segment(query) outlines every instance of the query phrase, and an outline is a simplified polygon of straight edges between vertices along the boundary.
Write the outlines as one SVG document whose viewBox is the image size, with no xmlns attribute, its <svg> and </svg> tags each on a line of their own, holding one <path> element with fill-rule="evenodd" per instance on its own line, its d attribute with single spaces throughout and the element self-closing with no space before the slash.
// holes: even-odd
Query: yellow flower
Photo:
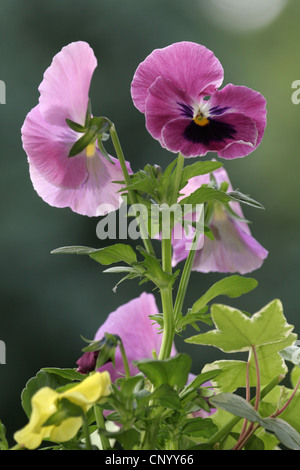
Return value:
<svg viewBox="0 0 300 470">
<path fill-rule="evenodd" d="M 60 393 L 48 387 L 43 387 L 33 396 L 31 402 L 32 410 L 29 422 L 24 428 L 15 433 L 14 438 L 17 443 L 31 450 L 37 448 L 41 443 L 43 439 L 48 439 L 54 442 L 60 442 L 67 441 L 74 437 L 82 425 L 82 416 L 70 417 L 57 424 L 46 426 L 42 426 L 58 409 L 59 402 L 64 398 L 81 408 L 85 413 L 94 404 L 98 402 L 101 398 L 109 395 L 111 382 L 109 373 L 105 371 L 104 373 L 96 372 L 88 377 L 78 384 Z"/>
</svg>

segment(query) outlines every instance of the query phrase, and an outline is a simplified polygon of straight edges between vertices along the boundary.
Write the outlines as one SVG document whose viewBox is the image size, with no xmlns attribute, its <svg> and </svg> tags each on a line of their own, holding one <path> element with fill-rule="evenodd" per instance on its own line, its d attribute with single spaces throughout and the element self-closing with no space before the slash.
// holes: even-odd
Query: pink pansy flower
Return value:
<svg viewBox="0 0 300 470">
<path fill-rule="evenodd" d="M 158 325 L 154 324 L 153 319 L 149 318 L 149 315 L 155 315 L 159 313 L 156 303 L 154 295 L 143 292 L 140 296 L 119 307 L 116 311 L 110 313 L 106 320 L 100 327 L 96 333 L 94 339 L 96 341 L 102 339 L 106 333 L 118 335 L 122 340 L 129 364 L 131 374 L 136 374 L 140 371 L 132 364 L 132 361 L 147 358 L 153 358 L 153 352 L 159 355 L 162 338 L 162 334 L 158 334 Z M 110 374 L 113 382 L 125 373 L 121 354 L 118 347 L 115 356 L 115 369 L 111 362 L 101 367 L 101 371 L 106 369 Z M 77 362 L 79 367 L 78 371 L 85 373 L 89 370 L 93 370 L 96 364 L 96 357 L 89 353 L 85 353 Z M 175 346 L 173 346 L 172 355 L 176 354 Z"/>
<path fill-rule="evenodd" d="M 112 157 L 110 161 L 105 158 L 96 146 L 96 139 L 77 155 L 69 157 L 69 153 L 74 144 L 84 135 L 71 129 L 65 120 L 68 119 L 81 126 L 85 125 L 87 111 L 89 99 L 89 91 L 92 75 L 97 65 L 97 61 L 91 48 L 86 42 L 78 41 L 65 46 L 54 58 L 49 68 L 45 71 L 43 80 L 39 87 L 40 96 L 38 105 L 33 108 L 26 117 L 22 130 L 22 136 L 23 146 L 28 158 L 31 179 L 34 187 L 41 198 L 49 204 L 56 207 L 70 207 L 73 211 L 83 215 L 92 216 L 99 216 L 111 211 L 118 209 L 121 201 L 118 192 L 121 186 L 112 182 L 124 180 L 118 160 Z"/>
<path fill-rule="evenodd" d="M 119 307 L 116 311 L 112 312 L 98 330 L 95 335 L 94 340 L 101 340 L 106 333 L 118 335 L 122 340 L 129 364 L 130 372 L 133 376 L 139 372 L 138 368 L 133 365 L 133 361 L 137 361 L 147 358 L 153 358 L 153 350 L 158 357 L 161 345 L 162 335 L 158 333 L 157 326 L 153 322 L 149 315 L 154 315 L 159 313 L 153 294 L 143 293 L 140 296 Z M 124 376 L 125 372 L 121 354 L 117 347 L 115 358 L 115 366 L 110 362 L 101 367 L 100 371 L 108 371 L 111 377 L 112 382 L 115 382 L 117 378 Z M 95 370 L 98 352 L 85 352 L 77 362 L 79 372 L 85 374 Z M 201 410 L 193 414 L 196 416 L 206 417 L 211 413 Z M 188 384 L 195 378 L 195 374 L 189 374 Z M 171 355 L 173 356 L 177 353 L 175 345 L 173 344 Z M 208 382 L 202 385 L 208 387 L 212 385 Z"/>
<path fill-rule="evenodd" d="M 214 235 L 213 241 L 200 234 L 199 245 L 201 249 L 197 250 L 194 259 L 193 270 L 203 272 L 217 272 L 232 273 L 237 272 L 241 274 L 248 273 L 261 267 L 263 260 L 268 256 L 268 251 L 252 236 L 247 222 L 243 221 L 244 218 L 242 210 L 238 202 L 231 201 L 229 204 L 231 211 L 228 211 L 224 205 L 218 202 L 213 203 L 214 207 L 208 224 Z M 187 258 L 189 252 L 188 247 L 192 238 L 192 233 L 188 234 L 189 244 L 184 232 L 182 232 L 182 238 L 173 239 L 173 266 Z M 191 178 L 186 186 L 182 189 L 181 194 L 187 196 L 193 192 L 203 184 L 208 184 L 210 179 L 210 175 L 204 175 Z M 218 186 L 223 182 L 229 183 L 228 191 L 232 191 L 232 189 L 228 175 L 224 168 L 220 168 L 212 172 Z M 191 227 L 191 233 L 195 230 Z"/>
<path fill-rule="evenodd" d="M 266 103 L 264 98 L 261 94 L 246 87 L 229 84 L 222 89 L 218 91 L 223 81 L 223 69 L 219 61 L 210 50 L 201 45 L 190 42 L 179 42 L 164 48 L 154 50 L 138 67 L 134 75 L 131 87 L 132 98 L 135 106 L 145 115 L 147 128 L 151 135 L 160 142 L 162 146 L 174 153 L 180 152 L 185 157 L 203 156 L 209 152 L 215 152 L 221 157 L 227 159 L 242 157 L 252 152 L 261 142 L 266 124 Z"/>
</svg>

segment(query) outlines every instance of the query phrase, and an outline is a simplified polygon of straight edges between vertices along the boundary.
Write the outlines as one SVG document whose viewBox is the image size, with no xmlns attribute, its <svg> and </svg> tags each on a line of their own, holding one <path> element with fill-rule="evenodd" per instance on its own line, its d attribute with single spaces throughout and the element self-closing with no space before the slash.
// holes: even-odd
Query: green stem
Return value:
<svg viewBox="0 0 300 470">
<path fill-rule="evenodd" d="M 171 238 L 162 238 L 162 267 L 164 271 L 170 274 L 172 273 L 172 243 Z"/>
<path fill-rule="evenodd" d="M 170 357 L 173 343 L 175 330 L 174 329 L 173 305 L 172 296 L 172 292 L 170 288 L 162 288 L 161 291 L 161 297 L 163 310 L 164 324 L 164 328 L 162 342 L 159 357 L 160 360 L 166 359 Z"/>
<path fill-rule="evenodd" d="M 207 443 L 207 444 L 212 445 L 214 445 L 221 441 L 224 437 L 228 435 L 235 426 L 242 418 L 237 416 L 234 416 L 227 424 L 211 437 Z M 260 398 L 262 399 L 266 396 L 283 380 L 284 376 L 280 375 L 280 376 L 275 378 L 267 385 L 263 388 L 260 394 Z M 256 397 L 249 402 L 253 405 L 255 403 Z"/>
<path fill-rule="evenodd" d="M 82 426 L 85 439 L 86 446 L 86 450 L 92 450 L 92 447 L 90 437 L 89 429 L 86 416 L 87 415 L 83 414 L 82 419 L 83 423 Z"/>
<path fill-rule="evenodd" d="M 172 287 L 161 289 L 161 295 L 164 320 L 164 327 L 163 336 L 159 358 L 160 359 L 165 359 L 170 357 L 171 352 L 174 339 L 175 331 L 174 313 L 173 308 Z M 162 238 L 162 267 L 164 271 L 171 274 L 172 272 L 172 236 L 171 229 L 168 238 Z M 177 159 L 176 170 L 172 196 L 169 202 L 171 204 L 177 203 L 182 175 L 182 172 L 184 164 L 184 158 L 179 152 Z"/>
<path fill-rule="evenodd" d="M 296 394 L 300 386 L 300 376 L 299 378 L 296 385 L 294 390 L 288 401 L 286 403 L 281 409 L 275 412 L 272 416 L 272 417 L 276 417 L 284 411 L 289 405 Z"/>
<path fill-rule="evenodd" d="M 102 445 L 102 449 L 105 450 L 111 450 L 110 441 L 109 443 L 109 438 L 100 432 L 101 429 L 105 429 L 105 422 L 102 411 L 99 406 L 95 405 L 94 404 L 94 409 L 95 417 L 99 435 L 100 440 Z"/>
<path fill-rule="evenodd" d="M 180 185 L 182 176 L 182 172 L 184 165 L 184 158 L 181 153 L 179 153 L 177 159 L 176 171 L 174 184 L 172 197 L 171 204 L 176 203 L 177 203 L 180 189 Z"/>
<path fill-rule="evenodd" d="M 112 122 L 110 128 L 110 133 L 113 145 L 118 159 L 120 163 L 124 178 L 126 186 L 129 186 L 131 183 L 130 176 L 128 171 L 124 154 L 117 134 L 115 126 Z M 143 242 L 146 249 L 148 253 L 155 255 L 155 253 L 153 248 L 152 243 L 149 237 L 147 237 L 148 231 L 145 227 L 141 227 L 141 234 L 146 234 L 146 237 L 142 236 Z M 134 191 L 128 189 L 129 204 L 133 205 L 137 203 L 136 197 Z M 142 221 L 139 222 L 142 223 Z"/>
<path fill-rule="evenodd" d="M 119 346 L 123 363 L 125 372 L 125 375 L 126 379 L 127 379 L 131 377 L 128 360 L 127 357 L 124 346 L 122 340 L 119 344 Z"/>
<path fill-rule="evenodd" d="M 192 269 L 195 256 L 197 250 L 191 249 L 186 260 L 183 271 L 181 277 L 175 302 L 174 311 L 174 318 L 176 322 L 182 310 L 183 305 Z M 197 245 L 200 232 L 196 230 L 195 235 L 193 241 L 193 246 Z"/>
<path fill-rule="evenodd" d="M 124 178 L 126 186 L 129 186 L 131 182 L 124 155 L 118 136 L 116 130 L 115 126 L 112 122 L 110 129 L 110 133 L 113 145 L 120 163 Z M 136 202 L 134 192 L 128 190 L 128 195 L 130 203 L 130 204 L 134 204 Z"/>
</svg>

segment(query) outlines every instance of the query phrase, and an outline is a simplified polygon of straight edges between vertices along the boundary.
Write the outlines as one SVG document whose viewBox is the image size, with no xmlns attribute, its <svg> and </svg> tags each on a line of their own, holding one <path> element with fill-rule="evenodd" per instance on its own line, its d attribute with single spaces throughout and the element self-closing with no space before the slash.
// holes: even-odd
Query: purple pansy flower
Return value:
<svg viewBox="0 0 300 470">
<path fill-rule="evenodd" d="M 118 160 L 114 158 L 109 161 L 102 155 L 94 142 L 90 144 L 76 156 L 68 157 L 70 150 L 74 144 L 82 135 L 69 127 L 66 118 L 84 127 L 88 107 L 90 82 L 94 71 L 97 65 L 97 61 L 91 48 L 86 42 L 79 41 L 67 45 L 54 57 L 51 66 L 45 71 L 43 80 L 39 87 L 40 96 L 38 105 L 29 112 L 22 127 L 22 136 L 23 146 L 28 158 L 31 179 L 34 187 L 41 198 L 49 204 L 56 207 L 70 207 L 73 211 L 83 215 L 92 216 L 99 216 L 119 208 L 121 201 L 118 192 L 121 186 L 112 182 L 123 180 L 123 175 Z"/>
<path fill-rule="evenodd" d="M 131 93 L 134 104 L 145 116 L 147 129 L 154 138 L 160 141 L 161 145 L 172 152 L 179 152 L 186 157 L 204 156 L 209 152 L 216 152 L 221 157 L 227 159 L 242 157 L 252 152 L 261 142 L 266 124 L 266 101 L 261 94 L 246 87 L 229 84 L 219 91 L 223 78 L 223 69 L 219 61 L 210 50 L 201 45 L 186 41 L 173 44 L 164 48 L 154 50 L 138 67 L 134 75 L 131 87 Z"/>
<path fill-rule="evenodd" d="M 248 273 L 261 267 L 263 260 L 267 257 L 268 252 L 251 234 L 248 224 L 244 220 L 243 212 L 239 203 L 233 201 L 229 202 L 230 210 L 229 212 L 224 205 L 219 202 L 213 202 L 214 207 L 208 224 L 214 235 L 213 241 L 200 234 L 199 245 L 201 248 L 196 252 L 193 266 L 193 270 L 207 273 L 208 272 L 238 273 L 243 274 Z M 173 239 L 173 266 L 187 258 L 189 252 L 188 248 L 193 234 L 189 233 L 187 238 L 182 230 L 182 238 Z M 204 175 L 191 178 L 186 186 L 181 190 L 181 194 L 187 196 L 193 192 L 203 184 L 209 184 L 210 175 Z M 214 179 L 219 187 L 223 181 L 229 183 L 228 191 L 232 191 L 232 189 L 228 175 L 224 168 L 219 168 L 213 172 Z M 190 231 L 194 233 L 194 228 L 189 227 Z"/>
</svg>

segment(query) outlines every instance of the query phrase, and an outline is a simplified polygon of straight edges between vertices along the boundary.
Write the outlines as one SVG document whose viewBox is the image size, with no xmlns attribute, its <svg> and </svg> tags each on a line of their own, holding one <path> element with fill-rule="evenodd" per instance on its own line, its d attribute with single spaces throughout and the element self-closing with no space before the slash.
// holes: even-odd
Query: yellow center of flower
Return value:
<svg viewBox="0 0 300 470">
<path fill-rule="evenodd" d="M 193 119 L 193 120 L 195 123 L 196 124 L 202 127 L 203 127 L 209 124 L 209 119 L 202 114 L 204 113 L 199 112 Z"/>
<path fill-rule="evenodd" d="M 96 147 L 96 141 L 90 144 L 86 147 L 86 156 L 89 157 L 93 157 L 95 153 Z"/>
</svg>

